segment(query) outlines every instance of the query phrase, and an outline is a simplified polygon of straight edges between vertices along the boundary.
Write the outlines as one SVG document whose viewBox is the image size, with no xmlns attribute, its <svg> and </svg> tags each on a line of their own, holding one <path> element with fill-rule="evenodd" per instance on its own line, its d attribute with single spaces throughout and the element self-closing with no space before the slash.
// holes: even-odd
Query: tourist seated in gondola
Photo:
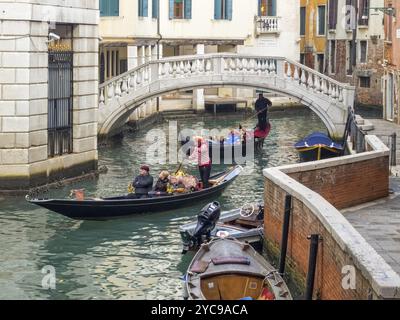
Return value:
<svg viewBox="0 0 400 320">
<path fill-rule="evenodd" d="M 154 181 L 153 177 L 150 174 L 150 167 L 147 165 L 142 165 L 140 168 L 140 175 L 135 178 L 132 184 L 132 185 L 135 189 L 135 196 L 138 198 L 147 198 L 152 190 Z"/>
<path fill-rule="evenodd" d="M 159 176 L 159 178 L 155 185 L 153 194 L 157 196 L 163 195 L 167 195 L 168 194 L 168 190 L 170 183 L 170 173 L 167 171 L 162 171 Z"/>
</svg>

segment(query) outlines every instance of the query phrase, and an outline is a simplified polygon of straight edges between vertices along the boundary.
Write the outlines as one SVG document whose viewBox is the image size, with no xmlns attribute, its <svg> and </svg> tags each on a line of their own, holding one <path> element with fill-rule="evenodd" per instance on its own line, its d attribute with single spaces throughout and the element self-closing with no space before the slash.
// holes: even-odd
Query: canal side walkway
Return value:
<svg viewBox="0 0 400 320">
<path fill-rule="evenodd" d="M 355 207 L 342 210 L 343 215 L 389 265 L 400 275 L 400 177 L 392 177 L 390 181 L 390 186 L 393 193 L 390 197 Z"/>
<path fill-rule="evenodd" d="M 370 121 L 375 128 L 367 133 L 370 135 L 377 135 L 390 149 L 390 141 L 391 141 L 390 137 L 393 133 L 397 133 L 396 148 L 396 158 L 397 166 L 392 168 L 392 174 L 396 176 L 400 176 L 400 126 L 392 122 L 382 119 L 368 119 L 369 123 Z"/>
</svg>

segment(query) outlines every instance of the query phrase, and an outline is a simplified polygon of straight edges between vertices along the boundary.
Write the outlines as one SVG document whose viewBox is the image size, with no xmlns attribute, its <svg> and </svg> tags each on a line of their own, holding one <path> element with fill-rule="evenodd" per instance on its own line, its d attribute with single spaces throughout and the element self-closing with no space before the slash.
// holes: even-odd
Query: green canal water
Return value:
<svg viewBox="0 0 400 320">
<path fill-rule="evenodd" d="M 0 299 L 182 299 L 182 277 L 192 256 L 181 256 L 181 244 L 178 230 L 180 225 L 192 220 L 205 203 L 195 203 L 189 208 L 160 213 L 136 215 L 126 218 L 108 221 L 74 221 L 43 209 L 28 204 L 21 198 L 0 198 Z M 262 168 L 299 162 L 293 144 L 311 132 L 318 130 L 326 131 L 322 122 L 312 113 L 305 111 L 294 114 L 272 114 L 273 129 L 261 153 L 256 155 L 253 170 L 245 169 L 246 174 L 238 178 L 225 192 L 218 200 L 226 210 L 262 200 L 263 187 Z M 82 182 L 57 190 L 51 190 L 47 196 L 56 197 L 67 197 L 71 188 L 85 188 L 87 196 L 107 196 L 125 193 L 128 184 L 145 158 L 147 145 L 146 131 L 136 133 L 129 133 L 121 140 L 101 148 L 99 152 L 100 164 L 108 167 L 108 172 L 96 180 Z M 179 121 L 179 125 L 190 128 L 234 128 L 239 120 L 220 117 L 215 120 L 208 119 L 204 122 L 194 119 Z M 42 271 L 45 266 L 54 266 L 56 278 L 55 289 L 46 291 L 42 286 L 43 276 Z M 174 171 L 177 165 L 154 165 L 153 173 L 165 168 Z M 168 123 L 157 124 L 159 129 L 168 130 Z M 223 169 L 223 165 L 213 168 L 214 172 Z M 250 128 L 253 120 L 245 124 Z M 188 168 L 189 171 L 196 172 L 195 168 Z"/>
</svg>

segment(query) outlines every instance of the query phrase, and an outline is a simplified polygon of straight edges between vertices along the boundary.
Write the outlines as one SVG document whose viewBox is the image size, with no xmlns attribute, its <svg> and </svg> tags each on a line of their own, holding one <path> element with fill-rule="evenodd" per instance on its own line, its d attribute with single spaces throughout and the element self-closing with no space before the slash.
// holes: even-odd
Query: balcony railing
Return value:
<svg viewBox="0 0 400 320">
<path fill-rule="evenodd" d="M 255 16 L 256 35 L 258 36 L 264 34 L 279 34 L 281 30 L 280 29 L 280 17 L 272 16 Z"/>
</svg>

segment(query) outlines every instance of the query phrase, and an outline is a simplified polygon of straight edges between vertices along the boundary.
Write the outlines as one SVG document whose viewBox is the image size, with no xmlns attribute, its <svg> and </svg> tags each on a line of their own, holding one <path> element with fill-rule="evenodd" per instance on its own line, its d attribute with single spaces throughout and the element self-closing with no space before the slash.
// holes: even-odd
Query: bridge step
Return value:
<svg viewBox="0 0 400 320">
<path fill-rule="evenodd" d="M 184 118 L 192 116 L 196 114 L 195 110 L 167 110 L 169 111 L 164 111 L 160 114 L 162 114 L 162 118 L 167 120 L 174 119 L 184 119 Z"/>
</svg>

